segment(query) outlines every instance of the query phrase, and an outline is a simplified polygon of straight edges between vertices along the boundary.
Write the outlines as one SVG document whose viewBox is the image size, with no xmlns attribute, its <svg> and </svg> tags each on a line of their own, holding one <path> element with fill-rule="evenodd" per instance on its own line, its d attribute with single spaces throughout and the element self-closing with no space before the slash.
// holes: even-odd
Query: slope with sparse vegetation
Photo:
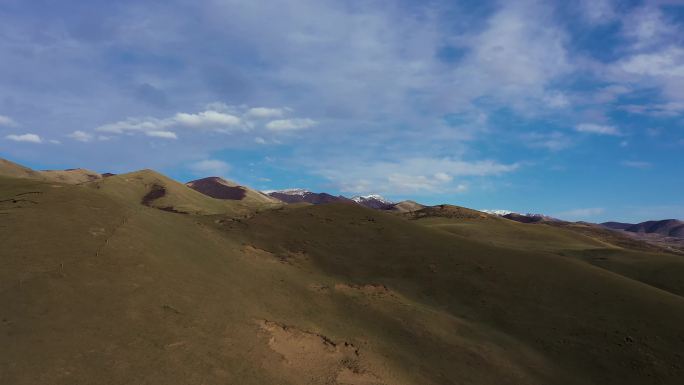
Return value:
<svg viewBox="0 0 684 385">
<path fill-rule="evenodd" d="M 678 384 L 684 374 L 682 351 L 684 347 L 684 304 L 680 255 L 634 250 L 567 229 L 544 224 L 523 224 L 453 206 L 439 207 L 416 215 L 376 211 L 350 204 L 308 205 L 267 205 L 211 198 L 150 170 L 75 185 L 36 178 L 0 177 L 0 242 L 2 249 L 0 285 L 0 384 L 120 384 L 125 383 L 170 384 L 216 383 L 241 384 Z"/>
</svg>

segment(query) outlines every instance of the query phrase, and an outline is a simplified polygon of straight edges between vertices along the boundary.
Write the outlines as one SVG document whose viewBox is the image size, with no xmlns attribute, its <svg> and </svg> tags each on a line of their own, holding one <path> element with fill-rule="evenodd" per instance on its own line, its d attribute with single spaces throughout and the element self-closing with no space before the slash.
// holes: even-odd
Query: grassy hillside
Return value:
<svg viewBox="0 0 684 385">
<path fill-rule="evenodd" d="M 535 223 L 527 224 L 492 216 L 477 218 L 450 218 L 430 216 L 424 216 L 414 221 L 418 224 L 479 242 L 506 248 L 530 251 L 545 251 L 566 257 L 570 257 L 679 295 L 684 295 L 684 256 L 669 254 L 662 248 L 636 240 L 620 234 L 583 224 Z"/>
<path fill-rule="evenodd" d="M 559 255 L 559 250 L 584 251 L 603 243 L 560 229 L 524 234 L 524 244 L 513 243 L 509 237 L 524 230 L 499 220 L 485 220 L 471 227 L 431 223 L 432 219 L 410 220 L 399 215 L 344 204 L 249 208 L 228 206 L 154 172 L 144 171 L 79 185 L 0 177 L 0 241 L 3 247 L 0 280 L 0 383 L 15 384 L 203 384 L 678 384 L 684 374 L 681 353 L 684 347 L 684 298 L 654 286 L 675 277 L 661 276 L 629 278 L 630 261 L 615 253 L 615 264 L 624 263 L 624 275 L 572 255 Z M 156 185 L 166 192 L 144 200 Z"/>
<path fill-rule="evenodd" d="M 4 159 L 0 158 L 0 176 L 18 178 L 25 178 L 46 181 L 57 182 L 71 184 L 79 184 L 94 181 L 103 177 L 99 174 L 90 170 L 82 169 L 54 170 L 36 171 Z"/>
<path fill-rule="evenodd" d="M 280 205 L 282 202 L 264 193 L 219 177 L 208 177 L 186 183 L 187 186 L 205 195 L 222 200 L 239 200 L 246 204 L 275 205 Z"/>
<path fill-rule="evenodd" d="M 584 249 L 606 247 L 615 247 L 610 244 L 569 230 L 544 224 L 526 224 L 494 216 L 487 215 L 479 217 L 449 218 L 434 216 L 425 216 L 414 220 L 417 224 L 440 230 L 493 245 L 509 248 L 523 250 L 546 251 L 556 251 L 570 249 Z"/>
<path fill-rule="evenodd" d="M 185 185 L 151 170 L 143 170 L 109 177 L 88 185 L 91 187 L 100 190 L 113 198 L 135 207 L 141 204 L 169 211 L 188 214 L 227 214 L 235 216 L 249 216 L 253 211 L 275 207 L 279 208 L 280 204 L 252 200 L 240 201 L 231 201 L 212 198 L 192 189 Z"/>
</svg>

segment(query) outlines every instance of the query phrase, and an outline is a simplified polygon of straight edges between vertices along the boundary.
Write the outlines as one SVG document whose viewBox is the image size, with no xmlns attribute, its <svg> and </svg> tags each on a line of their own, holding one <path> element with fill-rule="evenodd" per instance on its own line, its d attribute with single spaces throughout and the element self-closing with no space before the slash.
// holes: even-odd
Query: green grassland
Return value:
<svg viewBox="0 0 684 385">
<path fill-rule="evenodd" d="M 145 170 L 77 185 L 28 178 L 0 177 L 0 384 L 607 384 L 680 384 L 684 374 L 684 305 L 680 269 L 682 256 L 633 250 L 566 229 L 543 225 L 525 225 L 497 218 L 421 217 L 387 213 L 347 204 L 282 206 L 212 199 L 159 174 Z M 163 186 L 165 193 L 143 203 L 155 186 Z"/>
</svg>

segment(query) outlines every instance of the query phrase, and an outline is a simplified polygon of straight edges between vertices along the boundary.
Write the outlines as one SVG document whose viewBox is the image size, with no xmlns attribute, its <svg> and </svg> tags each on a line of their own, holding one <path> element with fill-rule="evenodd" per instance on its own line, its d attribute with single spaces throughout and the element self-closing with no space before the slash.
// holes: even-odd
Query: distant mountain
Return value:
<svg viewBox="0 0 684 385">
<path fill-rule="evenodd" d="M 541 214 L 531 213 L 522 214 L 508 210 L 503 210 L 499 209 L 495 210 L 485 209 L 484 210 L 480 210 L 481 212 L 505 218 L 511 220 L 523 223 L 533 223 L 553 221 L 560 221 L 559 219 Z"/>
<path fill-rule="evenodd" d="M 655 220 L 647 221 L 635 224 L 616 222 L 605 222 L 600 224 L 601 226 L 615 230 L 620 230 L 632 233 L 641 234 L 656 234 L 662 236 L 671 237 L 684 238 L 684 221 L 673 219 L 667 219 L 663 220 Z"/>
<path fill-rule="evenodd" d="M 496 209 L 494 210 L 488 209 L 484 209 L 482 210 L 478 210 L 480 211 L 488 214 L 500 216 L 504 216 L 505 215 L 514 213 L 513 211 L 507 210 Z"/>
<path fill-rule="evenodd" d="M 381 196 L 376 194 L 364 196 L 356 196 L 351 199 L 355 202 L 365 207 L 382 210 L 390 210 L 395 206 L 395 202 L 390 201 L 385 198 Z"/>
<path fill-rule="evenodd" d="M 557 222 L 562 220 L 541 214 L 532 214 L 530 213 L 526 214 L 512 213 L 508 213 L 510 214 L 502 215 L 502 217 L 507 219 L 512 220 L 523 223 L 530 223 L 547 222 L 551 221 L 552 222 Z"/>
<path fill-rule="evenodd" d="M 335 196 L 325 193 L 316 193 L 303 189 L 284 189 L 286 190 L 264 191 L 265 194 L 278 200 L 287 203 L 299 203 L 322 204 L 343 202 L 344 203 L 350 203 L 354 201 L 342 196 Z"/>
<path fill-rule="evenodd" d="M 186 183 L 187 186 L 203 194 L 217 199 L 230 200 L 249 200 L 257 202 L 270 203 L 276 203 L 278 200 L 263 193 L 244 186 L 239 185 L 234 182 L 218 177 L 208 177 Z"/>
<path fill-rule="evenodd" d="M 647 221 L 633 225 L 625 229 L 625 231 L 637 233 L 656 234 L 673 237 L 684 237 L 684 222 L 676 219 L 665 219 L 667 220 L 651 221 Z"/>
<path fill-rule="evenodd" d="M 625 230 L 630 227 L 635 225 L 630 223 L 614 222 L 603 222 L 605 223 L 600 223 L 601 226 L 616 230 Z"/>
</svg>

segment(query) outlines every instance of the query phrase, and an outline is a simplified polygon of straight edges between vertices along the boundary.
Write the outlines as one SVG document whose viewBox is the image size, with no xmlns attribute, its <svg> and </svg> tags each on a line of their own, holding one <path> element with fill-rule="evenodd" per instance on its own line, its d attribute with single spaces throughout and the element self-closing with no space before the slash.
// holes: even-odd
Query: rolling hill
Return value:
<svg viewBox="0 0 684 385">
<path fill-rule="evenodd" d="M 101 174 L 85 169 L 50 170 L 38 171 L 25 167 L 4 159 L 0 158 L 0 176 L 35 179 L 39 180 L 72 184 L 79 184 L 94 181 L 102 178 Z"/>
<path fill-rule="evenodd" d="M 673 219 L 667 219 L 669 220 L 649 221 L 643 222 L 626 228 L 625 231 L 637 233 L 656 234 L 673 237 L 684 237 L 684 222 Z"/>
<path fill-rule="evenodd" d="M 258 203 L 271 204 L 279 203 L 280 201 L 263 193 L 238 184 L 219 177 L 208 177 L 186 183 L 187 186 L 203 194 L 217 199 L 228 200 L 249 201 Z"/>
<path fill-rule="evenodd" d="M 21 168 L 18 173 L 30 177 L 0 176 L 0 241 L 2 245 L 0 284 L 0 383 L 15 384 L 217 384 L 584 384 L 679 384 L 684 373 L 684 283 L 683 257 L 659 251 L 644 251 L 552 224 L 524 224 L 461 207 L 445 205 L 420 209 L 404 214 L 369 209 L 356 204 L 286 205 L 213 198 L 153 171 L 145 170 L 77 184 L 47 181 Z"/>
</svg>

